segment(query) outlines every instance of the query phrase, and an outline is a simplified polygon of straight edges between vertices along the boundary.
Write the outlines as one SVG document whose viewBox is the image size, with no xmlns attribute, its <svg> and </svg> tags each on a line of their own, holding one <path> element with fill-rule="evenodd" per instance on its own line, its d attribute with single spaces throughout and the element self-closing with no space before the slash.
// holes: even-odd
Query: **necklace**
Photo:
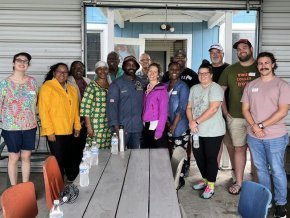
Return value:
<svg viewBox="0 0 290 218">
<path fill-rule="evenodd" d="M 103 89 L 107 90 L 109 88 L 101 85 L 96 81 L 95 81 L 98 86 Z"/>
<path fill-rule="evenodd" d="M 26 83 L 27 79 L 27 77 L 25 74 L 22 78 L 18 78 L 17 74 L 16 76 L 15 73 L 11 73 L 13 74 L 9 76 L 9 78 L 13 83 L 21 85 Z"/>
<path fill-rule="evenodd" d="M 153 85 L 149 83 L 147 86 L 147 88 L 145 92 L 147 96 L 149 93 L 150 93 L 159 82 L 158 82 L 154 85 Z"/>
</svg>

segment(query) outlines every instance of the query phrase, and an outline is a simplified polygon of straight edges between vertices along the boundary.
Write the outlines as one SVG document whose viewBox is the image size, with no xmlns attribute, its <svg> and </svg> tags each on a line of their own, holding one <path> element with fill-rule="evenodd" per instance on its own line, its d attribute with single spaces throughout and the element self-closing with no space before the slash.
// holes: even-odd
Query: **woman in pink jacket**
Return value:
<svg viewBox="0 0 290 218">
<path fill-rule="evenodd" d="M 145 92 L 144 99 L 143 109 L 143 113 L 142 118 L 144 123 L 143 142 L 142 148 L 162 148 L 160 147 L 167 148 L 168 146 L 167 135 L 167 131 L 165 131 L 167 118 L 168 114 L 168 99 L 167 86 L 164 84 L 159 82 L 159 78 L 161 73 L 161 69 L 160 65 L 156 63 L 152 63 L 149 67 L 148 75 L 149 83 Z"/>
</svg>

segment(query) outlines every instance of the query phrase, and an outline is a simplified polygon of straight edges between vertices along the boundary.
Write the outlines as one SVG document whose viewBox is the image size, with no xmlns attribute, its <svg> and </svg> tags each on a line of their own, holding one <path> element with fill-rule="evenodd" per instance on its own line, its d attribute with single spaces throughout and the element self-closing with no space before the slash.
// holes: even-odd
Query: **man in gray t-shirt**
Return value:
<svg viewBox="0 0 290 218">
<path fill-rule="evenodd" d="M 272 175 L 274 190 L 274 201 L 276 205 L 276 209 L 274 217 L 286 217 L 287 212 L 285 207 L 287 202 L 287 179 L 284 167 L 284 160 L 285 150 L 288 144 L 289 138 L 285 124 L 284 118 L 287 116 L 290 102 L 290 87 L 287 82 L 275 76 L 274 71 L 277 67 L 275 58 L 273 54 L 268 52 L 262 52 L 257 56 L 258 65 L 258 69 L 260 73 L 260 77 L 249 83 L 244 90 L 244 92 L 241 100 L 242 104 L 242 111 L 245 118 L 248 123 L 247 136 L 247 142 L 252 154 L 254 163 L 256 167 L 259 182 L 271 190 L 271 177 Z M 269 172 L 269 166 L 270 167 L 271 175 Z"/>
</svg>

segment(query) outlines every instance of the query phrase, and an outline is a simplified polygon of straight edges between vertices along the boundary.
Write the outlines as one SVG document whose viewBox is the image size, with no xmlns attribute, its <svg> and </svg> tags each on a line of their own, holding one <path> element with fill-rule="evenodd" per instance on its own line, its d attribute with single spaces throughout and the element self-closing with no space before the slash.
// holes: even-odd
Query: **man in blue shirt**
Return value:
<svg viewBox="0 0 290 218">
<path fill-rule="evenodd" d="M 125 143 L 129 149 L 136 148 L 140 148 L 140 141 L 142 134 L 143 126 L 142 119 L 143 97 L 144 92 L 141 79 L 135 75 L 140 66 L 136 60 L 135 56 L 128 56 L 124 59 L 122 68 L 125 74 L 113 81 L 109 88 L 107 98 L 107 113 L 109 125 L 112 127 L 113 131 L 119 132 L 119 127 L 120 125 L 124 126 L 125 138 Z"/>
</svg>

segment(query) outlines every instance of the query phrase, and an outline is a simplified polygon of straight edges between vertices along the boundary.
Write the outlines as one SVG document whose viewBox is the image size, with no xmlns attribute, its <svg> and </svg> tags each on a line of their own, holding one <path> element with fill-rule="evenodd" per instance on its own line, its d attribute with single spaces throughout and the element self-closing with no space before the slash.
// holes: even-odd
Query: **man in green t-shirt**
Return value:
<svg viewBox="0 0 290 218">
<path fill-rule="evenodd" d="M 248 82 L 252 81 L 259 76 L 257 68 L 257 64 L 253 56 L 253 48 L 250 42 L 246 39 L 241 39 L 233 45 L 233 48 L 237 50 L 237 54 L 239 62 L 233 64 L 225 69 L 219 79 L 219 84 L 225 89 L 223 90 L 229 89 L 228 102 L 228 110 L 224 101 L 223 103 L 223 113 L 226 118 L 229 131 L 233 143 L 234 149 L 234 164 L 233 168 L 235 169 L 236 181 L 229 189 L 229 193 L 236 195 L 240 193 L 246 161 L 246 152 L 247 148 L 246 143 L 247 123 L 243 116 L 242 111 L 242 105 L 240 101 L 243 93 L 244 88 Z"/>
<path fill-rule="evenodd" d="M 116 79 L 123 75 L 124 72 L 123 71 L 121 67 L 119 67 L 120 59 L 119 54 L 117 52 L 111 51 L 107 56 L 107 63 L 109 68 L 108 75 L 108 81 L 110 85 L 115 79 Z"/>
</svg>

